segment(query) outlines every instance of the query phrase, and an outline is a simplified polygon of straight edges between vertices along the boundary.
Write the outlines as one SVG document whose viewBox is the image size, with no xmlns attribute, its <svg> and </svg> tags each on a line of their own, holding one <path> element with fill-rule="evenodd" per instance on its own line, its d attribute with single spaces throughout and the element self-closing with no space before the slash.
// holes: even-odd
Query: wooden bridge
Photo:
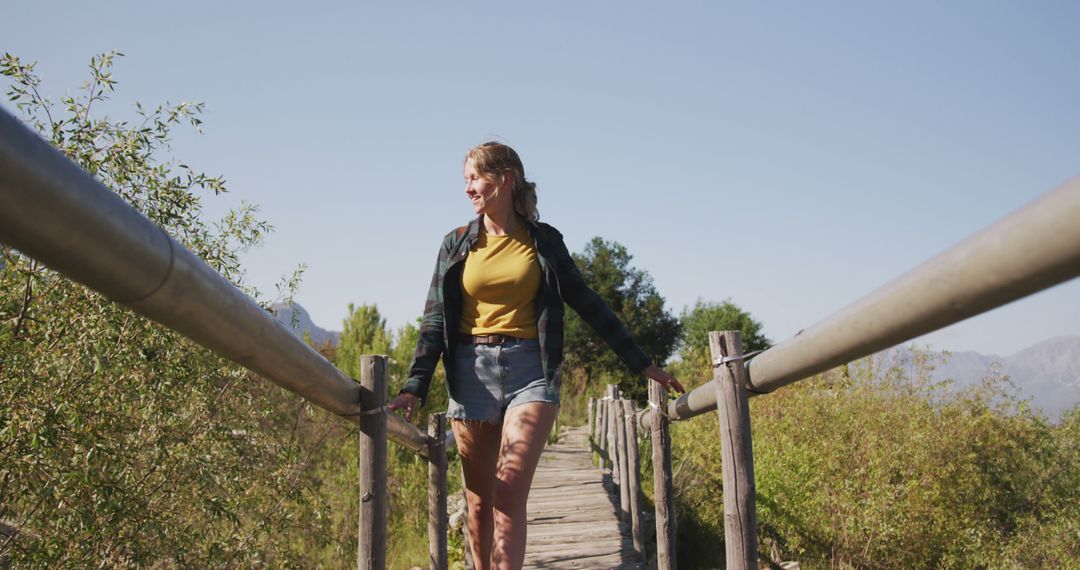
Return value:
<svg viewBox="0 0 1080 570">
<path fill-rule="evenodd" d="M 524 568 L 542 569 L 561 568 L 587 569 L 644 568 L 633 542 L 630 523 L 620 522 L 619 497 L 609 474 L 602 473 L 593 463 L 587 426 L 562 429 L 557 443 L 548 446 L 541 457 L 528 503 L 528 536 Z"/>
<path fill-rule="evenodd" d="M 747 398 L 773 390 L 1080 276 L 1080 178 L 1076 178 L 966 239 L 831 316 L 755 357 L 750 367 L 737 332 L 710 333 L 715 380 L 673 401 L 651 392 L 649 409 L 639 410 L 611 395 L 590 405 L 590 430 L 620 490 L 618 505 L 600 473 L 593 469 L 583 433 L 571 431 L 545 454 L 530 498 L 529 568 L 634 568 L 642 548 L 639 493 L 630 491 L 636 471 L 636 443 L 627 443 L 643 428 L 652 430 L 657 516 L 656 566 L 674 569 L 670 485 L 663 456 L 667 422 L 717 411 L 722 453 L 726 562 L 729 568 L 757 568 L 753 466 Z M 384 568 L 386 543 L 386 448 L 388 439 L 414 450 L 431 463 L 430 508 L 431 568 L 447 568 L 445 418 L 438 414 L 427 435 L 386 409 L 385 357 L 363 356 L 360 386 L 279 324 L 265 310 L 121 198 L 10 115 L 0 109 L 0 241 L 281 386 L 360 426 L 360 506 L 358 568 Z M 718 239 L 718 261 L 737 271 L 738 250 Z"/>
</svg>

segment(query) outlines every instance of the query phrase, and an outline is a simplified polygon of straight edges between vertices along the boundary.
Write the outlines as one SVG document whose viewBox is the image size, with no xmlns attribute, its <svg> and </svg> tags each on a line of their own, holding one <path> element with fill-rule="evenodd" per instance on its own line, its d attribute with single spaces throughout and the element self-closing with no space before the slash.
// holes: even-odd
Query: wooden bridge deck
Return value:
<svg viewBox="0 0 1080 570">
<path fill-rule="evenodd" d="M 562 430 L 558 443 L 547 446 L 541 458 L 528 501 L 528 536 L 524 568 L 545 569 L 561 568 L 588 569 L 638 569 L 643 567 L 634 551 L 629 525 L 619 522 L 619 498 L 612 493 L 611 478 L 603 474 L 592 464 L 586 426 Z"/>
</svg>

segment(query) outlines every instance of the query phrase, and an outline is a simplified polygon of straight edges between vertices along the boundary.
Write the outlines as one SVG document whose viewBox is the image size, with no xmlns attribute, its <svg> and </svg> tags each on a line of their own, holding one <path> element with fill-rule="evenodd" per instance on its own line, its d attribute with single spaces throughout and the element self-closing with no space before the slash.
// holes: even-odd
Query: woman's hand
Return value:
<svg viewBox="0 0 1080 570">
<path fill-rule="evenodd" d="M 672 376 L 652 363 L 644 370 L 644 374 L 661 385 L 666 392 L 670 392 L 672 388 L 680 393 L 685 393 L 684 387 Z"/>
<path fill-rule="evenodd" d="M 387 409 L 394 411 L 404 408 L 406 412 L 404 416 L 407 421 L 411 422 L 413 418 L 415 408 L 419 402 L 419 398 L 415 395 L 410 393 L 401 393 L 396 397 L 387 405 Z"/>
</svg>

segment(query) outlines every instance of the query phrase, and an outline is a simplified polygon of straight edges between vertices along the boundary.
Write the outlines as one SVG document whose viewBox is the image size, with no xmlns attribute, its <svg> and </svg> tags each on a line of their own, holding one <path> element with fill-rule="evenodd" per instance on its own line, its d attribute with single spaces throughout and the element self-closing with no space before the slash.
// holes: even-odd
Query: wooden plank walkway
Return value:
<svg viewBox="0 0 1080 570">
<path fill-rule="evenodd" d="M 600 472 L 592 463 L 586 426 L 562 429 L 558 443 L 546 447 L 540 460 L 528 502 L 528 536 L 524 568 L 543 569 L 563 568 L 584 569 L 639 569 L 643 567 L 634 551 L 629 526 L 618 520 L 619 500 L 613 493 L 610 477 Z"/>
</svg>

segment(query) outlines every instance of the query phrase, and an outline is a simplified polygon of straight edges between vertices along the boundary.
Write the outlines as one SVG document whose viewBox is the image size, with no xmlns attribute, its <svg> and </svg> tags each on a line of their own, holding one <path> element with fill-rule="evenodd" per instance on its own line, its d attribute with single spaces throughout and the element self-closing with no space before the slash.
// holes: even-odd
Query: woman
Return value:
<svg viewBox="0 0 1080 570">
<path fill-rule="evenodd" d="M 442 243 L 428 297 L 409 380 L 388 408 L 406 410 L 406 418 L 411 420 L 415 406 L 423 403 L 439 356 L 443 357 L 449 395 L 449 414 L 460 454 L 469 511 L 470 546 L 477 569 L 522 567 L 526 540 L 526 502 L 538 460 L 558 411 L 563 353 L 563 301 L 576 310 L 605 340 L 634 373 L 643 373 L 664 387 L 684 391 L 678 381 L 650 362 L 608 306 L 585 284 L 557 230 L 538 221 L 535 184 L 526 180 L 521 160 L 511 147 L 490 141 L 468 151 L 464 168 L 465 192 L 479 217 L 446 235 Z"/>
</svg>

